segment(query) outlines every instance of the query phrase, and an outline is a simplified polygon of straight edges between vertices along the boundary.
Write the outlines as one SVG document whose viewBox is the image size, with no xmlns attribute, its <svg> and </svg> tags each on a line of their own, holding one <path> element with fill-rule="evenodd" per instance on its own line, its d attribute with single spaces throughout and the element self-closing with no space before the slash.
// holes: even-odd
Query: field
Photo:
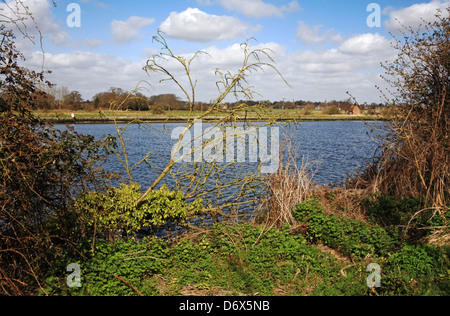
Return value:
<svg viewBox="0 0 450 316">
<path fill-rule="evenodd" d="M 172 111 L 157 115 L 149 111 L 115 111 L 104 110 L 100 111 L 80 111 L 74 112 L 75 116 L 77 122 L 82 123 L 112 122 L 115 117 L 119 121 L 132 121 L 134 120 L 148 122 L 184 121 L 190 117 L 194 118 L 199 116 L 203 113 L 199 111 L 188 112 L 190 111 Z M 365 114 L 360 116 L 343 114 L 331 115 L 323 114 L 323 111 L 312 111 L 306 115 L 304 110 L 297 109 L 289 110 L 274 109 L 258 117 L 256 113 L 247 114 L 247 117 L 245 112 L 238 112 L 235 117 L 237 121 L 246 118 L 250 120 L 272 121 L 270 120 L 285 121 L 344 120 L 379 120 L 384 119 L 379 112 L 374 115 L 369 115 Z M 39 117 L 55 123 L 65 123 L 74 121 L 71 116 L 72 111 L 56 110 L 37 110 L 32 113 Z M 217 112 L 202 118 L 205 120 L 219 120 L 225 117 L 225 114 Z"/>
</svg>

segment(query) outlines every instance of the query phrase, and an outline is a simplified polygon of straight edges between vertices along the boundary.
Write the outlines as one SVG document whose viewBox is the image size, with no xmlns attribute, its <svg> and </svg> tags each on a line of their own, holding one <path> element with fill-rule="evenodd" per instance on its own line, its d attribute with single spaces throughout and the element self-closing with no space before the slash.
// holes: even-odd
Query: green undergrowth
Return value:
<svg viewBox="0 0 450 316">
<path fill-rule="evenodd" d="M 393 197 L 379 196 L 373 196 L 363 201 L 370 218 L 367 222 L 359 221 L 331 214 L 326 214 L 319 200 L 315 198 L 298 205 L 294 211 L 295 218 L 304 225 L 303 235 L 312 244 L 323 243 L 355 262 L 359 260 L 369 260 L 380 265 L 382 271 L 381 278 L 382 286 L 371 292 L 380 295 L 450 295 L 450 264 L 449 260 L 450 246 L 437 247 L 419 242 L 418 235 L 423 238 L 427 234 L 419 228 L 428 225 L 442 225 L 446 219 L 440 215 L 413 217 L 421 207 L 420 201 L 413 199 L 398 200 Z M 411 229 L 405 230 L 406 223 L 412 225 Z"/>
<path fill-rule="evenodd" d="M 364 257 L 368 255 L 384 257 L 398 249 L 400 241 L 399 234 L 397 231 L 389 233 L 383 228 L 377 225 L 333 215 L 327 215 L 324 211 L 322 206 L 317 199 L 311 199 L 297 206 L 293 213 L 297 221 L 306 225 L 305 236 L 310 242 L 315 243 L 320 242 L 336 250 L 347 256 L 354 257 Z"/>
<path fill-rule="evenodd" d="M 298 222 L 296 226 L 285 226 L 281 229 L 268 229 L 262 225 L 227 223 L 217 224 L 204 231 L 188 234 L 176 240 L 163 240 L 152 237 L 140 240 L 120 239 L 113 243 L 97 240 L 94 245 L 84 252 L 82 257 L 70 258 L 60 264 L 60 270 L 49 276 L 45 285 L 41 285 L 39 294 L 60 295 L 87 295 L 91 296 L 116 295 L 172 296 L 177 295 L 247 295 L 251 296 L 306 295 L 342 296 L 379 295 L 450 295 L 450 248 L 413 243 L 398 229 L 388 225 L 381 225 L 376 219 L 363 222 L 325 213 L 318 199 L 312 199 L 297 206 L 293 213 Z M 80 288 L 67 287 L 66 279 L 71 275 L 65 269 L 69 263 L 77 263 L 80 267 Z M 367 268 L 372 263 L 379 264 L 381 287 L 369 287 L 367 281 L 372 278 L 374 270 Z M 376 203 L 371 203 L 371 214 L 375 214 Z"/>
</svg>

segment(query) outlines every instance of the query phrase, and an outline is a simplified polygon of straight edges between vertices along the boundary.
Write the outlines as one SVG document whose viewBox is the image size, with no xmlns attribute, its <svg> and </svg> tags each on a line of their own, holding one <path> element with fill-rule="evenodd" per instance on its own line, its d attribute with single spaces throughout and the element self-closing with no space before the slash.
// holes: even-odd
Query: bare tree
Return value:
<svg viewBox="0 0 450 316">
<path fill-rule="evenodd" d="M 199 140 L 191 139 L 186 145 L 185 138 L 187 133 L 194 127 L 195 123 L 212 113 L 222 109 L 221 104 L 229 94 L 234 94 L 238 100 L 242 97 L 249 101 L 257 93 L 248 85 L 247 78 L 251 72 L 264 70 L 264 68 L 269 68 L 277 72 L 283 78 L 274 65 L 274 61 L 270 55 L 271 51 L 267 49 L 252 49 L 249 42 L 242 44 L 243 60 L 242 66 L 236 73 L 226 72 L 216 69 L 216 74 L 219 79 L 216 84 L 219 94 L 209 109 L 196 117 L 191 116 L 195 106 L 196 90 L 197 81 L 193 79 L 191 68 L 198 56 L 206 53 L 199 50 L 190 58 L 175 55 L 165 39 L 162 32 L 158 31 L 158 35 L 154 37 L 155 41 L 162 45 L 162 53 L 153 56 L 147 63 L 145 69 L 149 75 L 156 73 L 164 76 L 160 81 L 171 81 L 178 87 L 187 99 L 190 112 L 185 128 L 180 134 L 169 161 L 164 169 L 137 202 L 142 201 L 169 173 L 176 178 L 179 185 L 181 179 L 187 179 L 186 174 L 173 172 L 173 168 L 178 162 L 176 156 L 187 147 L 192 149 L 187 155 L 195 154 L 195 150 L 204 152 L 213 145 L 210 141 L 199 147 L 194 145 Z M 193 174 L 199 175 L 193 178 L 183 187 L 189 191 L 186 196 L 197 197 L 203 194 L 198 189 L 206 189 L 201 183 L 205 184 L 209 178 L 215 179 L 218 185 L 214 188 L 217 196 L 223 196 L 222 189 L 227 187 L 234 186 L 242 188 L 239 198 L 245 195 L 245 190 L 254 187 L 250 178 L 245 176 L 229 181 L 218 182 L 220 172 L 225 172 L 226 167 L 234 167 L 233 163 L 224 166 L 213 162 L 201 161 L 206 165 L 200 166 L 198 160 Z M 263 110 L 259 105 L 251 107 L 243 103 L 236 108 L 224 112 L 225 116 L 222 121 L 213 123 L 210 129 L 222 130 L 233 127 L 238 130 L 237 118 L 237 112 L 255 112 Z M 183 85 L 180 80 L 164 66 L 166 61 L 175 61 L 183 70 L 186 76 L 187 85 Z M 239 204 L 238 197 L 230 203 L 225 203 L 225 205 Z M 266 124 L 272 126 L 273 121 Z M 247 121 L 245 123 L 249 125 L 252 124 Z M 260 178 L 255 176 L 254 180 Z"/>
<path fill-rule="evenodd" d="M 220 155 L 227 150 L 233 150 L 238 146 L 241 151 L 249 141 L 260 148 L 260 154 L 279 156 L 277 150 L 271 152 L 267 139 L 273 139 L 273 144 L 277 135 L 276 122 L 256 122 L 246 119 L 251 114 L 258 119 L 264 117 L 267 109 L 264 105 L 254 102 L 250 105 L 243 101 L 234 107 L 224 107 L 223 102 L 230 95 L 239 100 L 251 100 L 257 93 L 247 80 L 251 73 L 271 69 L 280 75 L 281 80 L 287 83 L 277 69 L 270 49 L 254 49 L 250 44 L 251 39 L 242 44 L 242 64 L 236 73 L 216 69 L 218 95 L 208 108 L 200 114 L 194 114 L 197 95 L 197 82 L 191 69 L 201 55 L 210 56 L 206 52 L 198 51 L 189 57 L 175 54 L 171 49 L 162 32 L 158 30 L 158 35 L 154 37 L 154 41 L 162 46 L 161 52 L 148 60 L 144 69 L 151 78 L 156 77 L 162 82 L 172 82 L 187 101 L 185 107 L 189 110 L 185 126 L 179 128 L 169 159 L 163 168 L 158 170 L 158 175 L 136 202 L 138 204 L 145 200 L 147 196 L 168 178 L 175 184 L 175 189 L 184 193 L 186 199 L 202 198 L 207 206 L 217 214 L 223 209 L 252 203 L 255 197 L 263 194 L 263 176 L 260 171 L 265 163 L 264 159 L 253 159 L 258 166 L 253 173 L 243 168 L 243 159 L 207 159 L 208 155 Z M 131 170 L 137 165 L 130 166 L 126 153 L 126 142 L 123 136 L 127 127 L 116 124 L 121 153 L 115 153 L 124 165 L 132 182 Z M 137 164 L 144 163 L 154 167 L 148 159 L 150 152 Z M 173 71 L 175 64 L 185 77 L 177 77 Z M 207 121 L 207 128 L 195 133 L 203 120 Z M 210 115 L 219 117 L 216 121 L 206 120 Z M 115 108 L 120 110 L 120 104 L 116 104 Z M 258 138 L 259 134 L 264 140 Z"/>
<path fill-rule="evenodd" d="M 386 124 L 375 126 L 379 132 L 382 151 L 381 157 L 358 179 L 373 192 L 392 195 L 403 198 L 408 197 L 419 198 L 424 201 L 425 211 L 431 211 L 435 215 L 439 214 L 446 221 L 450 198 L 450 31 L 450 7 L 444 12 L 438 12 L 436 21 L 427 23 L 415 30 L 403 25 L 403 38 L 395 38 L 395 48 L 399 51 L 398 58 L 390 64 L 385 65 L 387 82 L 391 84 L 393 99 L 384 94 L 392 112 L 392 120 Z M 438 233 L 449 238 L 448 223 Z"/>
</svg>

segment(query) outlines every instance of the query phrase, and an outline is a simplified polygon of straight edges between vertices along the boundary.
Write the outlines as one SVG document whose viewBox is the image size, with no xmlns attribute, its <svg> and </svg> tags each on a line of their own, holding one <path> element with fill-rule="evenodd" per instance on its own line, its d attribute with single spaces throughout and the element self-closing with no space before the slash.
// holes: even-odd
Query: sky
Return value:
<svg viewBox="0 0 450 316">
<path fill-rule="evenodd" d="M 378 86 L 383 90 L 388 86 L 380 76 L 385 72 L 380 63 L 392 60 L 398 54 L 392 47 L 392 34 L 398 34 L 399 22 L 416 28 L 423 20 L 433 20 L 437 9 L 443 10 L 450 5 L 450 0 L 413 1 L 393 0 L 364 1 L 360 0 L 341 1 L 331 0 L 184 0 L 153 1 L 81 0 L 76 1 L 22 0 L 31 12 L 43 36 L 42 47 L 37 40 L 33 43 L 18 36 L 17 47 L 26 55 L 26 67 L 53 71 L 45 77 L 53 83 L 80 92 L 85 100 L 90 100 L 98 92 L 108 91 L 110 87 L 119 87 L 128 91 L 138 88 L 147 96 L 172 92 L 186 101 L 181 90 L 169 82 L 160 82 L 160 77 L 149 75 L 143 70 L 148 59 L 161 52 L 161 45 L 151 39 L 161 30 L 174 54 L 190 58 L 199 50 L 209 53 L 200 55 L 192 64 L 192 76 L 196 81 L 196 100 L 207 102 L 218 97 L 216 69 L 234 74 L 241 67 L 244 56 L 241 44 L 250 39 L 251 49 L 269 48 L 275 66 L 289 85 L 282 80 L 277 72 L 269 68 L 249 74 L 248 83 L 256 93 L 255 100 L 286 101 L 301 100 L 318 101 L 343 100 L 352 96 L 360 103 L 383 102 Z M 185 74 L 177 63 L 169 62 L 165 66 L 186 86 Z M 0 7 L 5 12 L 5 4 L 14 0 L 3 0 Z M 29 32 L 37 37 L 37 32 L 30 27 Z"/>
</svg>

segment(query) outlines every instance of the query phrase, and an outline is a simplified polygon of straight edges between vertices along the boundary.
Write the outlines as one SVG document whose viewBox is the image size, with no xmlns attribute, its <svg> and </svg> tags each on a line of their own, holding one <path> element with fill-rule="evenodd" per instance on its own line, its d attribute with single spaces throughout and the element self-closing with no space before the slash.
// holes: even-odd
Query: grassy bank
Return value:
<svg viewBox="0 0 450 316">
<path fill-rule="evenodd" d="M 72 112 L 68 111 L 51 110 L 47 111 L 37 110 L 32 113 L 38 117 L 54 123 L 66 123 L 70 122 L 87 123 L 107 123 L 112 122 L 114 118 L 122 122 L 128 122 L 133 120 L 147 122 L 164 122 L 169 121 L 171 122 L 186 121 L 189 117 L 194 118 L 202 114 L 198 111 L 193 112 L 185 111 L 173 111 L 158 115 L 154 114 L 150 111 L 100 111 L 78 111 L 74 113 L 77 120 L 73 120 L 71 116 Z M 274 110 L 258 118 L 255 113 L 250 114 L 246 116 L 246 112 L 236 113 L 236 119 L 241 120 L 245 118 L 252 120 L 270 121 L 274 120 L 279 121 L 319 121 L 360 120 L 378 120 L 383 119 L 379 114 L 371 115 L 348 115 L 344 114 L 332 115 L 328 115 L 324 114 L 320 111 L 311 111 L 307 116 L 303 110 Z M 204 120 L 219 120 L 224 118 L 225 114 L 218 112 L 204 117 Z"/>
<path fill-rule="evenodd" d="M 335 192 L 329 192 L 328 197 L 315 197 L 298 205 L 293 211 L 297 223 L 279 228 L 270 228 L 263 224 L 249 223 L 221 223 L 203 230 L 191 232 L 174 240 L 163 240 L 152 237 L 138 241 L 131 239 L 109 243 L 97 240 L 92 251 L 83 250 L 84 260 L 69 258 L 61 264 L 61 272 L 50 276 L 39 293 L 54 295 L 96 295 L 169 296 L 179 295 L 210 296 L 283 296 L 287 295 L 328 296 L 367 295 L 371 296 L 432 295 L 446 296 L 450 294 L 450 247 L 418 243 L 418 234 L 425 234 L 415 226 L 407 232 L 401 229 L 402 216 L 416 212 L 417 200 L 400 200 L 390 197 L 373 197 L 359 202 L 365 216 L 358 219 L 353 219 L 354 210 L 344 209 Z M 77 262 L 81 268 L 81 288 L 68 288 L 65 281 L 67 264 Z M 368 287 L 368 279 L 375 282 L 374 271 L 368 266 L 376 263 L 380 269 L 381 287 Z M 386 222 L 384 214 L 388 209 L 392 213 L 391 222 Z M 439 225 L 439 219 L 435 218 L 434 225 Z"/>
</svg>

